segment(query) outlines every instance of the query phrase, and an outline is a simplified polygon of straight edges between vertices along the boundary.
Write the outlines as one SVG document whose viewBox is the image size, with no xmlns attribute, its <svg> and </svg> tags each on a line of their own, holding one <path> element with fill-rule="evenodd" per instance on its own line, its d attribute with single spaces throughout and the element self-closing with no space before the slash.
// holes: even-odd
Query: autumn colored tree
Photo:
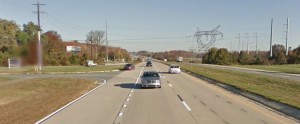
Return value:
<svg viewBox="0 0 300 124">
<path fill-rule="evenodd" d="M 66 54 L 65 45 L 64 47 L 63 42 L 60 35 L 55 31 L 49 31 L 45 33 L 44 32 L 45 40 L 44 45 L 45 43 L 44 52 L 45 52 L 44 56 L 47 56 L 47 59 L 44 61 L 52 65 L 68 65 L 70 64 L 68 56 Z"/>
</svg>

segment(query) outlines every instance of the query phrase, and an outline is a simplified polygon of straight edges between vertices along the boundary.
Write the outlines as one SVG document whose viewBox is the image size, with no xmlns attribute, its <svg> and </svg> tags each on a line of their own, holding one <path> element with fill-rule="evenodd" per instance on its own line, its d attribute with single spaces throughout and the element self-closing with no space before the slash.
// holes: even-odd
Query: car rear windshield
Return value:
<svg viewBox="0 0 300 124">
<path fill-rule="evenodd" d="M 146 72 L 142 75 L 145 77 L 159 77 L 159 74 L 157 73 L 150 72 Z"/>
<path fill-rule="evenodd" d="M 171 68 L 179 68 L 179 66 L 171 66 Z"/>
</svg>

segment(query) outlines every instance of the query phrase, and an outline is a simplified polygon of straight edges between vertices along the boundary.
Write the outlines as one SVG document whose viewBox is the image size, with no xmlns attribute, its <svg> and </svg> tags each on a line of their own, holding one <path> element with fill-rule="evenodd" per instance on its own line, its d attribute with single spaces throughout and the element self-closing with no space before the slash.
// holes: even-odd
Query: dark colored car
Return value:
<svg viewBox="0 0 300 124">
<path fill-rule="evenodd" d="M 134 70 L 135 68 L 136 67 L 132 64 L 127 64 L 124 66 L 124 70 Z"/>
<path fill-rule="evenodd" d="M 152 62 L 151 61 L 147 61 L 146 66 L 152 66 Z"/>
</svg>

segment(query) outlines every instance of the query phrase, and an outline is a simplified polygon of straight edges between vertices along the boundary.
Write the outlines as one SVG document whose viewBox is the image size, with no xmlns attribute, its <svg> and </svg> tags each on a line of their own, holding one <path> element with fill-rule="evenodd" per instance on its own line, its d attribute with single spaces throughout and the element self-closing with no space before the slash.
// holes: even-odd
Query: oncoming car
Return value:
<svg viewBox="0 0 300 124">
<path fill-rule="evenodd" d="M 173 73 L 180 74 L 181 72 L 181 70 L 179 66 L 177 65 L 170 65 L 169 69 L 169 73 Z"/>
<path fill-rule="evenodd" d="M 141 88 L 161 88 L 161 82 L 159 73 L 155 71 L 145 71 L 142 76 L 141 79 Z"/>
</svg>

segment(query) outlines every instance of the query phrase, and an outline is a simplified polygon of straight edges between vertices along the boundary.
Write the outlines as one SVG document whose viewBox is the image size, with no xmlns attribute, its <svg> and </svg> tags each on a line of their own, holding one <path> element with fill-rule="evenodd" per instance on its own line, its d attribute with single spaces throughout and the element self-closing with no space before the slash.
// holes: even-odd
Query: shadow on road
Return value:
<svg viewBox="0 0 300 124">
<path fill-rule="evenodd" d="M 132 89 L 133 88 L 135 83 L 122 83 L 120 84 L 115 84 L 114 86 L 123 88 Z M 141 85 L 139 83 L 135 85 L 135 89 L 140 89 L 141 87 Z"/>
<path fill-rule="evenodd" d="M 168 72 L 160 72 L 160 74 L 171 74 Z"/>
</svg>

